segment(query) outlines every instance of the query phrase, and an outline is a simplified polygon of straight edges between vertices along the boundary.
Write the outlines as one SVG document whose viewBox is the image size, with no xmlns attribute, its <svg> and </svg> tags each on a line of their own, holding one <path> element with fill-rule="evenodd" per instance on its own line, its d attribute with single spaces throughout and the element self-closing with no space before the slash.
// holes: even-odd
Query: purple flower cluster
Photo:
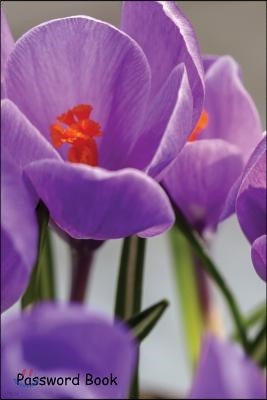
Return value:
<svg viewBox="0 0 267 400">
<path fill-rule="evenodd" d="M 239 67 L 231 57 L 201 56 L 193 28 L 182 12 L 173 2 L 129 1 L 123 3 L 120 29 L 84 15 L 52 20 L 33 28 L 14 43 L 5 18 L 1 11 L 1 176 L 2 180 L 1 235 L 1 312 L 13 305 L 24 293 L 37 257 L 38 227 L 35 210 L 40 200 L 48 207 L 52 225 L 76 239 L 106 240 L 134 235 L 149 237 L 160 234 L 171 228 L 175 221 L 173 206 L 179 207 L 193 227 L 202 235 L 215 231 L 220 221 L 236 211 L 241 228 L 251 244 L 253 265 L 261 278 L 266 279 L 266 139 L 263 135 L 259 117 L 253 102 L 242 83 Z M 64 306 L 45 304 L 5 323 L 2 341 L 3 357 L 2 388 L 4 398 L 126 398 L 135 369 L 136 347 L 133 337 L 122 324 L 107 322 L 104 318 L 88 314 L 82 306 L 74 305 Z M 264 398 L 264 383 L 258 368 L 230 345 L 208 335 L 205 340 L 190 398 Z M 23 389 L 14 383 L 15 376 L 23 370 L 33 368 L 37 376 L 52 375 L 64 377 L 86 372 L 105 378 L 111 371 L 118 377 L 118 385 L 100 386 L 81 385 L 79 391 L 65 387 L 31 387 Z"/>
</svg>

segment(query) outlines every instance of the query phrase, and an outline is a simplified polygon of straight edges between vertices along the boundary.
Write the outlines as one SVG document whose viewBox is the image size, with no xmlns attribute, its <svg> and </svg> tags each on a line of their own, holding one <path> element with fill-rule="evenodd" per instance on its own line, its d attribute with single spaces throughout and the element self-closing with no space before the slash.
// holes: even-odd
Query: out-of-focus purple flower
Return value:
<svg viewBox="0 0 267 400">
<path fill-rule="evenodd" d="M 202 65 L 197 42 L 191 25 L 178 8 L 171 2 L 125 2 L 122 15 L 122 31 L 109 24 L 84 16 L 53 20 L 32 29 L 17 41 L 8 59 L 4 76 L 4 87 L 7 98 L 17 105 L 18 109 L 9 103 L 6 107 L 12 108 L 14 114 L 22 112 L 47 140 L 47 145 L 57 147 L 61 159 L 47 160 L 41 157 L 30 165 L 25 165 L 25 171 L 36 192 L 46 205 L 54 222 L 72 237 L 84 239 L 89 238 L 102 240 L 137 234 L 141 236 L 153 236 L 169 228 L 175 219 L 168 199 L 162 188 L 152 178 L 158 179 L 183 147 L 201 113 L 204 95 Z M 10 152 L 21 157 L 15 142 L 10 140 Z M 25 147 L 33 148 L 30 143 Z"/>
<path fill-rule="evenodd" d="M 134 339 L 122 324 L 113 325 L 101 317 L 89 313 L 81 305 L 59 305 L 44 303 L 3 324 L 2 346 L 1 393 L 1 398 L 84 398 L 123 399 L 127 397 L 136 361 L 136 351 Z M 31 375 L 31 383 L 34 383 L 33 378 L 38 377 L 38 385 L 27 386 L 25 380 L 17 384 L 17 374 L 23 371 L 29 383 L 29 375 Z M 40 377 L 61 378 L 58 383 L 41 385 Z M 99 378 L 94 385 L 86 385 L 86 374 L 92 374 L 93 378 L 99 377 L 103 383 L 99 386 Z M 67 380 L 67 385 L 59 383 L 67 377 L 73 378 L 79 376 L 79 385 L 73 385 L 71 379 Z M 112 373 L 113 382 L 109 381 Z"/>
<path fill-rule="evenodd" d="M 203 113 L 188 142 L 164 177 L 163 184 L 172 199 L 176 203 L 196 229 L 201 233 L 215 230 L 220 220 L 234 211 L 234 196 L 228 210 L 222 218 L 225 203 L 232 187 L 241 175 L 245 163 L 253 150 L 262 137 L 262 131 L 259 117 L 255 105 L 243 86 L 240 76 L 240 70 L 235 61 L 230 56 L 216 57 L 209 56 L 204 59 L 206 95 Z"/>
<path fill-rule="evenodd" d="M 236 212 L 241 228 L 252 246 L 251 253 L 253 264 L 259 276 L 266 281 L 266 196 L 266 135 L 253 152 L 248 162 L 244 171 L 236 199 Z"/>
<path fill-rule="evenodd" d="M 266 385 L 264 376 L 258 367 L 242 353 L 241 349 L 235 344 L 223 340 L 211 335 L 207 335 L 204 339 L 200 358 L 189 397 L 191 399 L 266 399 Z"/>
</svg>

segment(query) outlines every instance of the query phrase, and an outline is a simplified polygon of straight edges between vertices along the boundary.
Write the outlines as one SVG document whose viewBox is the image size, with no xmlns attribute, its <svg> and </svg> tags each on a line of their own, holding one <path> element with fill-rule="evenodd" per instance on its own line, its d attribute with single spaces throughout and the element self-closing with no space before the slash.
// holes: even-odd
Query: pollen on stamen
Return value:
<svg viewBox="0 0 267 400">
<path fill-rule="evenodd" d="M 67 158 L 69 162 L 82 163 L 92 166 L 96 166 L 98 163 L 98 158 L 97 145 L 94 137 L 100 136 L 102 133 L 100 124 L 89 118 L 93 109 L 91 105 L 84 104 L 80 104 L 62 114 L 57 117 L 57 122 L 51 125 L 50 130 L 52 143 L 55 148 L 59 148 L 64 144 L 69 144 L 70 146 Z"/>
<path fill-rule="evenodd" d="M 193 142 L 198 139 L 199 136 L 203 130 L 207 127 L 208 123 L 208 113 L 204 110 L 203 110 L 195 126 L 195 127 L 190 135 L 187 140 L 189 142 Z"/>
</svg>

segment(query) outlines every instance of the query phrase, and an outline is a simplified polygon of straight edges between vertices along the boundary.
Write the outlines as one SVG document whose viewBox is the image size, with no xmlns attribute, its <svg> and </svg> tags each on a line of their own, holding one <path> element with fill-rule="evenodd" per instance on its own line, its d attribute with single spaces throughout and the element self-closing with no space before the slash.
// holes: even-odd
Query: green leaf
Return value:
<svg viewBox="0 0 267 400">
<path fill-rule="evenodd" d="M 266 365 L 266 357 L 267 345 L 266 330 L 267 322 L 265 317 L 253 341 L 251 342 L 250 347 L 250 355 L 260 366 L 265 367 Z"/>
<path fill-rule="evenodd" d="M 51 247 L 51 241 L 48 229 L 49 215 L 47 208 L 45 207 L 43 203 L 39 203 L 37 207 L 37 215 L 39 226 L 39 235 L 38 258 L 31 276 L 30 282 L 21 302 L 23 309 L 29 305 L 37 302 L 41 300 L 55 299 L 55 292 L 53 270 L 53 263 Z"/>
<path fill-rule="evenodd" d="M 241 312 L 234 296 L 232 292 L 223 277 L 220 273 L 218 269 L 210 258 L 202 245 L 201 240 L 188 222 L 182 212 L 174 206 L 176 214 L 176 228 L 183 234 L 190 244 L 201 262 L 201 264 L 204 269 L 213 281 L 214 281 L 224 297 L 230 311 L 237 330 L 241 340 L 241 343 L 246 353 L 250 352 L 249 351 L 249 342 L 247 336 L 246 330 L 244 326 L 243 319 Z"/>
<path fill-rule="evenodd" d="M 203 321 L 201 308 L 198 296 L 198 292 L 193 258 L 191 248 L 182 234 L 176 229 L 172 229 L 170 232 L 170 237 L 173 255 L 173 264 L 176 278 L 177 294 L 180 301 L 183 320 L 183 326 L 186 339 L 189 359 L 191 364 L 194 368 L 198 359 L 199 355 L 203 330 Z"/>
<path fill-rule="evenodd" d="M 263 303 L 256 307 L 255 309 L 250 312 L 248 316 L 244 317 L 244 325 L 248 333 L 251 328 L 255 327 L 256 324 L 263 320 L 266 320 L 266 303 Z M 233 340 L 240 341 L 239 333 L 236 330 L 231 336 L 232 341 Z"/>
<path fill-rule="evenodd" d="M 159 320 L 169 304 L 167 300 L 162 300 L 145 310 L 126 321 L 127 325 L 132 329 L 134 335 L 139 342 L 145 339 L 152 330 Z"/>
</svg>

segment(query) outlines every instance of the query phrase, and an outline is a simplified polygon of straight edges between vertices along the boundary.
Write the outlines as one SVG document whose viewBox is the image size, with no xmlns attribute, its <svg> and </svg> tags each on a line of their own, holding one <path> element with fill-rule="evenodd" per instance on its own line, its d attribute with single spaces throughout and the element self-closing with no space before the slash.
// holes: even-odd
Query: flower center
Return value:
<svg viewBox="0 0 267 400">
<path fill-rule="evenodd" d="M 89 117 L 93 109 L 91 105 L 84 104 L 80 104 L 57 117 L 57 122 L 50 126 L 50 130 L 52 143 L 55 148 L 58 148 L 65 143 L 69 144 L 70 146 L 67 157 L 69 162 L 83 163 L 92 166 L 98 166 L 98 158 L 97 145 L 94 137 L 100 136 L 102 133 L 100 125 Z"/>
<path fill-rule="evenodd" d="M 208 123 L 208 113 L 204 110 L 203 110 L 197 122 L 195 127 L 190 135 L 187 140 L 188 142 L 192 142 L 198 139 L 199 136 L 202 131 L 207 127 Z"/>
</svg>

